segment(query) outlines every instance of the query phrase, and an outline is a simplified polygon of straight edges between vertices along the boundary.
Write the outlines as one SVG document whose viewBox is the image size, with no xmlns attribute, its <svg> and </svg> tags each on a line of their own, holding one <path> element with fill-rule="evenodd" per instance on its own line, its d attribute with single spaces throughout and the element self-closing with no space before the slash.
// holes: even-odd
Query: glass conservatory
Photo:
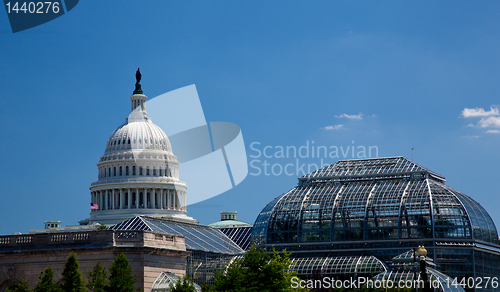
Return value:
<svg viewBox="0 0 500 292">
<path fill-rule="evenodd" d="M 491 218 L 481 205 L 469 197 L 446 185 L 444 177 L 403 157 L 340 161 L 301 177 L 297 186 L 271 201 L 261 212 L 255 222 L 251 238 L 259 247 L 268 248 L 272 246 L 290 251 L 298 258 L 345 257 L 372 255 L 385 262 L 389 262 L 393 257 L 419 245 L 425 245 L 438 270 L 452 277 L 500 277 L 500 249 L 496 228 Z M 494 291 L 484 288 L 480 291 Z"/>
</svg>

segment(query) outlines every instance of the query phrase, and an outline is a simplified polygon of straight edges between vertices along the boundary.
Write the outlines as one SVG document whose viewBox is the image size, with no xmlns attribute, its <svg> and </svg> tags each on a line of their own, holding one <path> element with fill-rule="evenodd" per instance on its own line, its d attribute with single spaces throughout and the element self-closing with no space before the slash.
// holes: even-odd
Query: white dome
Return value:
<svg viewBox="0 0 500 292">
<path fill-rule="evenodd" d="M 110 136 L 106 145 L 105 155 L 120 151 L 132 149 L 133 150 L 164 150 L 173 155 L 170 142 L 167 136 L 161 128 L 156 125 L 148 118 L 139 121 L 127 122 L 116 129 Z"/>
</svg>

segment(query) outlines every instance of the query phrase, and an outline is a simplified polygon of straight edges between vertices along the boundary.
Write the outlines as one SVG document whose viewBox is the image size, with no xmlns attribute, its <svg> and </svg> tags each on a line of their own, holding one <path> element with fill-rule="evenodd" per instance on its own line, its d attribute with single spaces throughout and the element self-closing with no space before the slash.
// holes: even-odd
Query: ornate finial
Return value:
<svg viewBox="0 0 500 292">
<path fill-rule="evenodd" d="M 143 94 L 143 92 L 141 88 L 141 83 L 140 83 L 142 76 L 140 72 L 140 71 L 139 67 L 138 70 L 136 72 L 136 80 L 135 89 L 133 93 L 134 94 Z"/>
</svg>

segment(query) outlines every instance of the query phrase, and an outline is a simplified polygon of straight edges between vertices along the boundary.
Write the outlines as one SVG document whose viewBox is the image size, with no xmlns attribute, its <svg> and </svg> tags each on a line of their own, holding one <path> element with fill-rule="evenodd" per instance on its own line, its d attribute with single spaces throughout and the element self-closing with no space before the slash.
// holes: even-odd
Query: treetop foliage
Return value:
<svg viewBox="0 0 500 292">
<path fill-rule="evenodd" d="M 61 286 L 62 291 L 67 292 L 86 292 L 86 290 L 82 276 L 82 274 L 79 269 L 79 265 L 76 254 L 72 251 L 65 264 L 65 267 L 62 273 L 63 277 L 63 282 Z"/>
</svg>

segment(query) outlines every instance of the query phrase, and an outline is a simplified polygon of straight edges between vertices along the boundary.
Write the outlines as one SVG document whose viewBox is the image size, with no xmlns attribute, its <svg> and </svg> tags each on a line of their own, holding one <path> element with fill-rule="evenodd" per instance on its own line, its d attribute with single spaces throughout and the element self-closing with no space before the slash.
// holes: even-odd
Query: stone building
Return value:
<svg viewBox="0 0 500 292">
<path fill-rule="evenodd" d="M 95 230 L 82 232 L 61 232 L 0 236 L 0 291 L 4 291 L 8 287 L 12 287 L 18 285 L 23 277 L 27 278 L 32 289 L 38 282 L 41 271 L 49 266 L 55 270 L 54 281 L 59 283 L 62 279 L 62 272 L 67 258 L 72 251 L 76 252 L 82 273 L 85 277 L 86 273 L 98 262 L 109 269 L 116 255 L 123 252 L 129 260 L 137 280 L 135 287 L 144 287 L 144 291 L 150 291 L 156 279 L 165 271 L 180 275 L 185 274 L 186 266 L 186 259 L 189 254 L 186 249 L 184 236 L 146 231 L 129 231 Z"/>
</svg>

